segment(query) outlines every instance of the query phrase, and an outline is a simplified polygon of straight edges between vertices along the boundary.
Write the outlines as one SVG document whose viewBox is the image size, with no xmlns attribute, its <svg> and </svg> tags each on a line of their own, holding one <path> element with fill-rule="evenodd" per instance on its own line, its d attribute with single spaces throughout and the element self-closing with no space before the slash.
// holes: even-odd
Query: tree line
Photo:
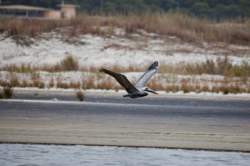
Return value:
<svg viewBox="0 0 250 166">
<path fill-rule="evenodd" d="M 165 11 L 179 12 L 191 15 L 202 17 L 229 18 L 243 16 L 250 16 L 250 0 L 63 0 L 65 1 L 59 0 L 2 0 L 2 5 L 12 5 L 19 4 L 26 5 L 43 7 L 57 9 L 58 7 L 57 5 L 63 2 L 66 4 L 75 4 L 80 6 L 80 11 L 86 11 L 90 13 L 94 11 L 100 13 L 100 12 L 108 14 L 108 13 L 113 14 L 118 12 L 127 14 L 125 13 L 131 12 L 142 13 L 148 11 L 154 12 Z"/>
</svg>

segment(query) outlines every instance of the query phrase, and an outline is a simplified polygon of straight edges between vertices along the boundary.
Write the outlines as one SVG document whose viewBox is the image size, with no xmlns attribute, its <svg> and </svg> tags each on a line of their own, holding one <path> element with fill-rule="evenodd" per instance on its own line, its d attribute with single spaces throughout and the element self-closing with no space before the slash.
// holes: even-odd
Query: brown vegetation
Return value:
<svg viewBox="0 0 250 166">
<path fill-rule="evenodd" d="M 10 85 L 12 85 L 14 87 L 19 87 L 20 85 L 20 83 L 16 74 L 14 73 L 10 73 Z"/>
<path fill-rule="evenodd" d="M 59 63 L 56 68 L 57 68 L 58 71 L 77 71 L 79 69 L 79 65 L 77 60 L 71 55 L 68 56 Z"/>
<path fill-rule="evenodd" d="M 250 40 L 249 19 L 247 18 L 231 20 L 224 20 L 218 23 L 214 20 L 203 19 L 199 19 L 178 13 L 145 13 L 140 15 L 130 14 L 125 15 L 119 14 L 111 16 L 89 16 L 85 14 L 79 14 L 77 18 L 69 20 L 48 20 L 28 19 L 6 18 L 0 18 L 0 32 L 8 32 L 6 37 L 10 36 L 19 44 L 28 45 L 32 44 L 32 40 L 29 40 L 26 36 L 33 37 L 31 38 L 41 37 L 42 32 L 49 32 L 53 30 L 64 34 L 69 37 L 67 38 L 78 37 L 82 34 L 95 34 L 107 37 L 114 34 L 113 28 L 120 28 L 125 30 L 125 36 L 129 36 L 131 33 L 135 33 L 139 28 L 150 33 L 155 33 L 161 36 L 174 36 L 186 42 L 197 42 L 204 41 L 209 43 L 213 42 L 236 43 L 249 45 Z M 105 30 L 100 29 L 105 26 Z M 62 30 L 59 28 L 65 28 Z"/>
<path fill-rule="evenodd" d="M 69 89 L 70 87 L 68 83 L 61 81 L 63 80 L 58 79 L 57 82 L 57 88 Z"/>
<path fill-rule="evenodd" d="M 54 85 L 54 80 L 52 76 L 49 81 L 48 88 L 53 88 L 55 84 Z"/>
<path fill-rule="evenodd" d="M 218 81 L 202 79 L 197 80 L 185 79 L 181 79 L 179 80 L 175 79 L 171 81 L 165 82 L 161 79 L 157 78 L 151 78 L 146 86 L 154 90 L 159 91 L 163 91 L 175 93 L 179 91 L 183 91 L 185 93 L 193 92 L 197 93 L 206 92 L 220 93 L 226 94 L 231 93 L 235 94 L 242 93 L 250 93 L 250 88 L 249 84 L 244 84 L 241 80 L 229 81 L 226 80 Z M 89 78 L 85 78 L 80 82 L 70 81 L 66 81 L 59 77 L 57 77 L 57 84 L 54 83 L 54 79 L 51 77 L 49 82 L 47 86 L 48 88 L 56 86 L 57 88 L 70 89 L 68 88 L 82 90 L 91 89 L 104 89 L 108 90 L 112 89 L 117 91 L 124 88 L 119 85 L 112 77 L 108 76 L 109 77 L 100 76 L 97 78 L 90 76 Z M 7 86 L 14 87 L 20 86 L 21 87 L 35 87 L 44 89 L 46 86 L 45 82 L 40 79 L 33 79 L 32 84 L 25 80 L 23 80 L 21 84 L 17 84 L 16 81 L 4 80 L 0 80 L 0 84 L 3 88 Z M 130 82 L 134 85 L 135 81 Z"/>
<path fill-rule="evenodd" d="M 79 101 L 83 101 L 85 98 L 85 96 L 83 92 L 79 89 L 76 91 L 76 96 Z"/>
<path fill-rule="evenodd" d="M 167 85 L 166 90 L 166 92 L 173 92 L 174 93 L 179 91 L 180 89 L 178 85 L 173 84 L 171 85 Z"/>
<path fill-rule="evenodd" d="M 85 90 L 86 89 L 96 89 L 95 80 L 92 78 L 90 78 L 86 80 L 82 80 L 82 87 L 81 88 Z"/>
<path fill-rule="evenodd" d="M 70 88 L 76 89 L 80 89 L 81 87 L 81 86 L 80 82 L 77 82 L 71 81 L 69 85 Z"/>
<path fill-rule="evenodd" d="M 4 83 L 3 90 L 3 92 L 0 92 L 0 99 L 10 99 L 12 97 L 13 91 L 14 90 L 12 85 L 9 83 Z"/>
<path fill-rule="evenodd" d="M 28 81 L 24 79 L 21 84 L 20 86 L 23 87 L 29 87 L 29 85 Z"/>
<path fill-rule="evenodd" d="M 232 77 L 240 77 L 245 84 L 250 76 L 250 64 L 246 61 L 242 61 L 241 65 L 233 65 L 226 55 L 224 58 L 217 58 L 215 62 L 211 59 L 206 60 L 206 62 L 191 64 L 193 63 L 184 63 L 180 62 L 174 66 L 168 65 L 163 65 L 165 64 L 159 66 L 158 71 L 162 73 L 166 73 L 186 75 L 194 75 L 207 74 L 220 75 Z M 32 79 L 36 79 L 40 78 L 39 73 L 33 71 L 61 72 L 59 71 L 75 71 L 98 72 L 99 68 L 92 66 L 88 68 L 79 66 L 78 62 L 75 58 L 71 56 L 67 56 L 66 58 L 62 60 L 58 65 L 52 66 L 45 65 L 38 67 L 31 67 L 30 65 L 26 66 L 22 65 L 19 67 L 16 65 L 7 65 L 1 68 L 0 67 L 0 71 L 18 72 L 25 73 L 31 73 Z M 148 64 L 142 65 L 134 64 L 130 64 L 126 67 L 116 65 L 110 66 L 108 69 L 112 71 L 120 73 L 123 72 L 143 72 L 147 70 Z M 17 81 L 13 77 L 13 81 Z"/>
<path fill-rule="evenodd" d="M 3 37 L 11 37 L 18 44 L 28 46 L 34 43 L 31 38 L 46 38 L 45 32 L 49 32 L 53 31 L 63 36 L 63 41 L 71 43 L 80 42 L 72 38 L 79 38 L 84 34 L 92 34 L 102 36 L 106 38 L 112 35 L 117 36 L 134 39 L 132 33 L 140 33 L 144 35 L 140 30 L 150 33 L 154 33 L 160 38 L 167 42 L 174 36 L 174 40 L 181 42 L 189 42 L 204 47 L 199 44 L 203 42 L 210 43 L 229 43 L 247 45 L 249 46 L 250 41 L 249 18 L 222 21 L 217 24 L 214 20 L 200 19 L 177 13 L 145 13 L 140 15 L 131 14 L 123 15 L 119 14 L 111 16 L 88 16 L 84 14 L 79 15 L 77 18 L 69 20 L 45 20 L 27 19 L 5 18 L 0 18 L 0 32 L 4 32 Z M 218 58 L 214 61 L 209 59 L 202 63 L 188 64 L 183 62 L 174 66 L 168 65 L 160 65 L 158 69 L 162 74 L 171 73 L 174 77 L 172 83 L 171 81 L 166 85 L 156 78 L 152 78 L 147 85 L 155 90 L 162 90 L 176 92 L 181 90 L 185 93 L 192 92 L 200 93 L 201 91 L 218 93 L 223 92 L 224 94 L 233 93 L 249 92 L 250 65 L 247 61 L 243 61 L 241 65 L 233 65 L 226 55 L 224 58 Z M 45 89 L 46 85 L 42 80 L 38 71 L 56 72 L 69 71 L 85 71 L 94 73 L 98 75 L 98 68 L 93 66 L 80 66 L 77 60 L 71 55 L 69 55 L 56 65 L 49 65 L 45 64 L 40 66 L 22 64 L 18 65 L 12 64 L 1 67 L 0 71 L 9 71 L 11 73 L 8 79 L 11 87 L 25 87 L 32 86 Z M 48 87 L 68 88 L 81 89 L 114 89 L 117 91 L 123 88 L 112 79 L 96 78 L 90 77 L 79 82 L 70 81 L 66 82 L 58 78 L 56 82 L 52 75 L 47 86 Z M 209 86 L 206 80 L 199 80 L 199 83 L 184 79 L 178 82 L 175 74 L 188 75 L 194 75 L 207 74 L 222 75 L 228 78 L 238 77 L 240 81 L 234 84 L 228 80 L 220 81 L 215 81 Z M 117 72 L 144 72 L 147 68 L 149 64 L 142 65 L 138 64 L 131 64 L 126 67 L 116 65 L 109 66 L 109 70 Z M 115 43 L 112 43 L 103 47 L 103 50 L 111 48 L 118 49 L 132 50 L 137 48 Z M 20 81 L 15 73 L 30 73 L 32 82 L 24 80 Z M 126 34 L 116 34 L 113 28 L 119 28 L 124 30 Z M 220 46 L 209 45 L 206 49 L 212 49 L 214 46 L 217 49 L 225 49 Z M 0 85 L 4 88 L 8 81 L 0 80 Z M 181 51 L 189 53 L 191 51 L 183 48 Z M 233 53 L 233 50 L 228 51 Z"/>
</svg>

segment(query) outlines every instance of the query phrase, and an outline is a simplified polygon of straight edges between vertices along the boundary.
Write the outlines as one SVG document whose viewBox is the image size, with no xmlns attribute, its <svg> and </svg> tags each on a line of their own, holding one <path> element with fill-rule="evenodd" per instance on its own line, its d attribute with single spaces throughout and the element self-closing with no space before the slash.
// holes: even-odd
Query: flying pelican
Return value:
<svg viewBox="0 0 250 166">
<path fill-rule="evenodd" d="M 123 95 L 123 97 L 137 98 L 147 96 L 148 94 L 147 92 L 158 94 L 158 93 L 147 87 L 145 87 L 147 82 L 156 71 L 158 66 L 158 61 L 155 61 L 148 69 L 140 78 L 137 82 L 135 86 L 133 86 L 127 78 L 123 75 L 122 74 L 110 71 L 103 68 L 99 69 L 100 72 L 103 72 L 110 75 L 116 79 L 120 84 L 120 85 L 124 87 L 128 93 L 127 95 Z"/>
</svg>

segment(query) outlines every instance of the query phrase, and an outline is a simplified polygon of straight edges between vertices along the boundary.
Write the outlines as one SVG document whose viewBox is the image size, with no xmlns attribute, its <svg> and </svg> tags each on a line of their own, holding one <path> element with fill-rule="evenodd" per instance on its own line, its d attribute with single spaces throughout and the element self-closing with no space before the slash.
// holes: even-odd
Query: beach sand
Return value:
<svg viewBox="0 0 250 166">
<path fill-rule="evenodd" d="M 18 143 L 51 144 L 61 144 L 72 145 L 76 144 L 89 145 L 112 146 L 143 147 L 168 148 L 195 149 L 203 150 L 232 151 L 250 152 L 250 141 L 249 126 L 244 127 L 234 126 L 225 126 L 201 125 L 177 123 L 166 123 L 163 125 L 159 123 L 148 123 L 132 121 L 100 120 L 93 119 L 85 120 L 50 118 L 11 117 L 0 117 L 0 143 Z"/>
<path fill-rule="evenodd" d="M 221 125 L 188 123 L 186 122 L 171 120 L 173 121 L 138 121 L 135 119 L 125 119 L 99 118 L 95 117 L 91 118 L 72 118 L 71 116 L 47 117 L 34 117 L 25 115 L 16 116 L 4 115 L 4 112 L 0 117 L 0 142 L 3 143 L 53 144 L 58 144 L 73 145 L 77 144 L 88 145 L 113 146 L 142 147 L 167 148 L 195 149 L 202 150 L 233 151 L 250 152 L 250 126 L 247 122 L 247 125 Z M 218 97 L 200 96 L 181 96 L 184 98 L 199 98 L 215 100 L 249 100 L 249 97 L 217 96 Z M 96 93 L 91 92 L 85 93 L 89 96 L 93 95 L 104 96 L 119 96 L 122 94 L 114 93 Z M 168 95 L 162 96 L 160 97 L 169 98 L 179 97 L 180 96 Z M 59 93 L 65 95 L 72 95 L 75 93 L 61 92 Z M 16 90 L 15 93 L 23 93 L 25 92 Z M 38 93 L 36 92 L 26 91 L 29 93 Z M 51 92 L 55 94 L 60 92 Z M 40 95 L 42 92 L 38 91 Z"/>
</svg>

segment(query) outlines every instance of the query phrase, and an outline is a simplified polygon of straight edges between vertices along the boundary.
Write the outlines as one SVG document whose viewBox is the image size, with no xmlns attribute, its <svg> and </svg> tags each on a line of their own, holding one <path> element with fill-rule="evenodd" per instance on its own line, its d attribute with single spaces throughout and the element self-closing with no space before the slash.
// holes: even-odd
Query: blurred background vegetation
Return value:
<svg viewBox="0 0 250 166">
<path fill-rule="evenodd" d="M 165 11 L 178 12 L 187 14 L 191 16 L 197 16 L 203 18 L 227 18 L 244 17 L 250 15 L 250 0 L 64 0 L 64 4 L 75 4 L 80 5 L 79 11 L 84 11 L 90 14 L 98 14 L 102 13 L 107 14 L 121 13 L 126 14 L 130 12 L 139 13 L 143 13 L 149 11 L 154 12 Z M 2 5 L 13 5 L 17 4 L 43 7 L 57 9 L 57 5 L 62 3 L 62 0 L 2 0 Z"/>
</svg>

